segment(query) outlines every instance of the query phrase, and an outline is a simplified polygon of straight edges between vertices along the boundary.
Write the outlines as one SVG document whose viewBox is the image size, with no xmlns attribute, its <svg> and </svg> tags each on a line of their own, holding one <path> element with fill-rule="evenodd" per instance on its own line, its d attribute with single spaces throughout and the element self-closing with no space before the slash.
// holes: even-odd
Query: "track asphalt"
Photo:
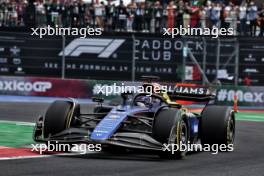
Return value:
<svg viewBox="0 0 264 176">
<path fill-rule="evenodd" d="M 10 160 L 0 161 L 0 176 L 19 175 L 17 176 L 50 175 L 80 175 L 99 176 L 103 175 L 110 176 L 136 175 L 167 176 L 190 176 L 202 175 L 215 176 L 264 176 L 264 122 L 237 121 L 237 129 L 235 151 L 227 153 L 220 153 L 216 155 L 206 152 L 202 152 L 188 155 L 184 160 L 160 160 L 156 155 L 152 155 L 133 153 L 120 154 L 116 155 L 104 153 L 93 153 L 84 155 L 64 156 L 58 156 L 39 158 L 18 159 Z M 40 103 L 36 102 L 32 103 L 28 102 L 0 102 L 0 120 L 34 122 L 39 114 L 44 113 L 50 102 Z M 91 105 L 82 105 L 83 113 L 87 110 L 91 109 Z M 249 118 L 244 116 L 242 120 L 246 120 Z M 0 134 L 2 139 L 4 136 Z"/>
</svg>

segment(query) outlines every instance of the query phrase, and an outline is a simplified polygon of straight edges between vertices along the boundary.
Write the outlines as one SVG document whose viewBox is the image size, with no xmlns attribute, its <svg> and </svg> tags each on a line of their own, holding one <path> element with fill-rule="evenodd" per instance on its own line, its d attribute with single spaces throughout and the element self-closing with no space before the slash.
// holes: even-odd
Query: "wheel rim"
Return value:
<svg viewBox="0 0 264 176">
<path fill-rule="evenodd" d="M 185 122 L 183 121 L 182 120 L 180 127 L 180 141 L 184 144 L 188 143 L 187 142 L 187 127 Z"/>
<path fill-rule="evenodd" d="M 228 128 L 227 133 L 228 131 L 227 136 L 227 143 L 229 144 L 233 144 L 234 140 L 235 126 L 234 120 L 231 116 L 231 118 L 228 124 Z"/>
</svg>

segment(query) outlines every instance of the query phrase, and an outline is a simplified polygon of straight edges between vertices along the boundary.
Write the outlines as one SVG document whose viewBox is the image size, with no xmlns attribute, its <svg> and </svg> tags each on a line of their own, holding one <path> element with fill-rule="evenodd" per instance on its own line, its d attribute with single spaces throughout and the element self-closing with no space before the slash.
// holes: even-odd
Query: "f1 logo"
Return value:
<svg viewBox="0 0 264 176">
<path fill-rule="evenodd" d="M 87 38 L 81 39 L 83 38 L 77 38 L 79 39 L 75 39 L 65 47 L 65 51 L 64 52 L 65 56 L 70 56 L 77 57 L 81 55 L 82 53 L 86 53 L 99 54 L 98 57 L 101 58 L 109 58 L 125 41 L 125 39 L 95 39 Z M 62 50 L 59 54 L 59 56 L 62 56 L 63 55 L 63 51 Z"/>
</svg>

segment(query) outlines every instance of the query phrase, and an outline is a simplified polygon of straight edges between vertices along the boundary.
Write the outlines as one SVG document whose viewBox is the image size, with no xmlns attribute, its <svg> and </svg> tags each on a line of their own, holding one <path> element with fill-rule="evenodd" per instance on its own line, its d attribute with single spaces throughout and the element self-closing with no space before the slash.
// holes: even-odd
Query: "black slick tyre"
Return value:
<svg viewBox="0 0 264 176">
<path fill-rule="evenodd" d="M 176 150 L 175 151 L 176 144 L 179 148 L 180 144 L 180 143 L 185 144 L 187 144 L 189 136 L 188 131 L 188 126 L 186 120 L 184 119 L 180 110 L 171 108 L 165 108 L 158 112 L 154 118 L 153 131 L 153 137 L 158 141 L 163 144 L 170 144 L 171 148 L 170 147 L 171 151 L 161 151 L 160 150 L 159 155 L 161 158 L 168 159 L 175 159 L 173 158 L 179 159 L 183 158 L 186 154 L 186 151 Z"/>
<path fill-rule="evenodd" d="M 220 144 L 218 145 L 224 144 L 226 145 L 235 143 L 234 142 L 235 134 L 235 118 L 233 110 L 230 107 L 224 106 L 208 105 L 210 106 L 206 106 L 202 113 L 201 124 L 200 131 L 201 129 L 201 142 L 203 145 L 206 144 L 212 145 L 215 144 Z"/>
</svg>

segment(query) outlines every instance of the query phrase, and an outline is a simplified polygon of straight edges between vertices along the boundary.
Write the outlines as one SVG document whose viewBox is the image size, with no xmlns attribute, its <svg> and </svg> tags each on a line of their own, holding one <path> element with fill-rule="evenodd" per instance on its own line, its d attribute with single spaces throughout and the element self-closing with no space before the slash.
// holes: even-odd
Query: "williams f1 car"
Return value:
<svg viewBox="0 0 264 176">
<path fill-rule="evenodd" d="M 95 107 L 92 113 L 81 114 L 80 106 L 73 98 L 68 101 L 55 101 L 49 107 L 44 116 L 40 116 L 35 127 L 33 137 L 36 142 L 54 142 L 72 144 L 80 143 L 95 144 L 100 144 L 105 147 L 122 147 L 126 149 L 134 149 L 151 150 L 163 157 L 170 157 L 181 158 L 185 156 L 186 152 L 178 150 L 173 155 L 164 150 L 164 144 L 185 144 L 189 143 L 193 144 L 197 143 L 213 145 L 214 144 L 233 144 L 235 133 L 235 114 L 231 107 L 214 105 L 215 94 L 210 92 L 208 88 L 202 87 L 177 86 L 174 92 L 162 94 L 153 94 L 141 93 L 134 95 L 127 93 L 122 93 L 122 103 L 116 106 L 110 106 L 104 105 L 102 97 L 92 99 L 99 104 Z M 205 102 L 204 107 L 201 113 L 192 113 L 183 105 L 176 102 L 179 100 L 201 102 Z"/>
</svg>

